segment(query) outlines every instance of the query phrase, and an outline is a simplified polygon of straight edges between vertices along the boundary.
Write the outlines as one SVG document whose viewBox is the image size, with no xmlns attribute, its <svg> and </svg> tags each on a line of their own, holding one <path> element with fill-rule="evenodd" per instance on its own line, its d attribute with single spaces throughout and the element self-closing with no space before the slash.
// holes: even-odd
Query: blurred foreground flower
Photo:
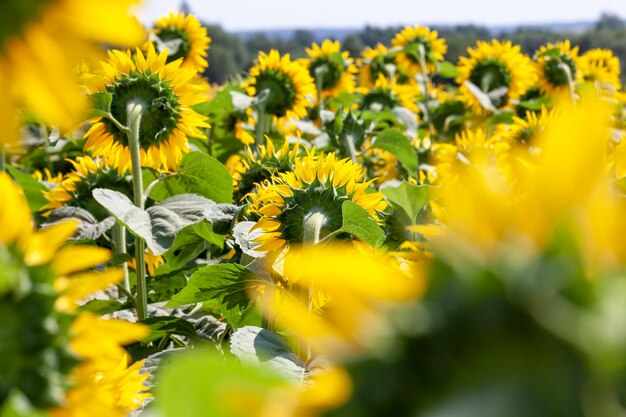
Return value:
<svg viewBox="0 0 626 417">
<path fill-rule="evenodd" d="M 18 137 L 19 120 L 17 111 L 25 107 L 44 123 L 59 125 L 63 131 L 71 129 L 80 122 L 88 109 L 88 101 L 80 89 L 72 66 L 82 59 L 94 60 L 100 53 L 102 44 L 111 44 L 130 47 L 140 44 L 144 39 L 145 35 L 140 23 L 129 15 L 129 8 L 137 0 L 109 0 L 105 2 L 94 0 L 39 0 L 26 2 L 22 0 L 5 0 L 0 6 L 0 89 L 3 93 L 0 102 L 0 143 L 15 143 Z"/>
</svg>

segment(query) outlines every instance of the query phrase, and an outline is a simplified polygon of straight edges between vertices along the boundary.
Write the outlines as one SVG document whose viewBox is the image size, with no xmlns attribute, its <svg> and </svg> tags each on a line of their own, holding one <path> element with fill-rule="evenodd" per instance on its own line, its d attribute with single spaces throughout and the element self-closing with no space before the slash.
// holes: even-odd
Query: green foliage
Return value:
<svg viewBox="0 0 626 417">
<path fill-rule="evenodd" d="M 373 217 L 363 208 L 358 204 L 351 201 L 345 201 L 342 205 L 342 219 L 343 223 L 340 231 L 344 233 L 348 233 L 352 235 L 374 247 L 380 246 L 383 242 L 385 237 L 383 231 Z"/>
<path fill-rule="evenodd" d="M 224 166 L 216 159 L 208 155 L 198 152 L 192 152 L 185 155 L 182 160 L 178 172 L 162 179 L 155 185 L 150 194 L 151 198 L 157 201 L 161 201 L 179 194 L 186 194 L 191 193 L 200 195 L 219 203 L 231 203 L 232 199 L 232 178 Z"/>
<path fill-rule="evenodd" d="M 418 157 L 417 150 L 412 145 L 410 141 L 402 133 L 395 129 L 386 129 L 379 134 L 372 145 L 372 147 L 387 151 L 393 154 L 398 160 L 406 171 L 412 175 L 416 175 L 418 168 Z"/>
<path fill-rule="evenodd" d="M 268 282 L 258 277 L 241 265 L 233 264 L 206 265 L 191 276 L 187 285 L 182 291 L 175 295 L 167 305 L 173 307 L 205 302 L 215 300 L 221 314 L 230 319 L 228 323 L 235 327 L 239 327 L 248 324 L 258 323 L 258 315 L 254 314 L 250 315 L 250 309 L 254 309 L 249 293 L 255 291 L 254 286 L 266 286 Z"/>
</svg>

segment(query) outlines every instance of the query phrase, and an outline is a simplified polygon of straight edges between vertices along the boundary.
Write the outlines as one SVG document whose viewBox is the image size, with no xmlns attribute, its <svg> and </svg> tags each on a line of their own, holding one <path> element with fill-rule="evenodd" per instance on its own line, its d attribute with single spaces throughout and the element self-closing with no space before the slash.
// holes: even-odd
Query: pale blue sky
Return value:
<svg viewBox="0 0 626 417">
<path fill-rule="evenodd" d="M 331 27 L 360 27 L 366 24 L 381 26 L 405 24 L 470 23 L 480 23 L 489 25 L 578 21 L 583 20 L 595 20 L 602 11 L 614 12 L 626 19 L 626 0 L 517 0 L 513 1 L 497 0 L 316 0 L 296 1 L 274 0 L 188 0 L 191 9 L 206 22 L 219 23 L 229 30 L 256 29 Z M 158 16 L 177 9 L 180 4 L 180 0 L 143 0 L 144 4 L 138 14 L 143 22 L 149 23 Z"/>
</svg>

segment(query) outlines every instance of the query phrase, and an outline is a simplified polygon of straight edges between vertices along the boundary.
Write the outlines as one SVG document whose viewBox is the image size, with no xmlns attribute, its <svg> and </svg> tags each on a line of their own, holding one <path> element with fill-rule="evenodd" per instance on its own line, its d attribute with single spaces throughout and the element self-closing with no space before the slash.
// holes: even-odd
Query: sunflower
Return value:
<svg viewBox="0 0 626 417">
<path fill-rule="evenodd" d="M 2 2 L 0 17 L 0 89 L 3 93 L 0 102 L 0 143 L 14 144 L 18 139 L 18 108 L 25 107 L 43 123 L 59 125 L 62 130 L 70 130 L 79 122 L 88 108 L 88 103 L 76 82 L 73 70 L 74 64 L 81 59 L 93 59 L 99 55 L 101 43 L 125 46 L 136 46 L 144 40 L 145 34 L 139 22 L 128 14 L 129 7 L 136 0 L 113 0 L 104 2 L 95 0 L 6 0 Z"/>
<path fill-rule="evenodd" d="M 399 68 L 410 76 L 414 76 L 422 71 L 421 65 L 422 59 L 426 66 L 426 70 L 431 73 L 435 71 L 437 62 L 443 61 L 445 53 L 447 52 L 447 45 L 444 39 L 438 39 L 438 31 L 432 31 L 426 27 L 418 26 L 407 26 L 400 32 L 395 35 L 391 42 L 392 46 L 399 49 L 396 59 Z M 425 56 L 420 56 L 422 49 Z"/>
<path fill-rule="evenodd" d="M 570 82 L 575 83 L 582 80 L 579 64 L 578 47 L 571 47 L 570 40 L 554 43 L 556 44 L 549 43 L 536 51 L 534 58 L 538 76 L 538 85 L 543 93 L 551 97 L 560 95 L 570 90 Z"/>
<path fill-rule="evenodd" d="M 375 110 L 376 109 L 385 109 L 389 110 L 399 106 L 405 107 L 415 113 L 419 111 L 417 103 L 420 93 L 419 88 L 417 84 L 399 84 L 396 78 L 389 79 L 380 74 L 374 85 L 370 89 L 364 88 L 358 90 L 364 94 L 360 105 L 361 109 Z"/>
<path fill-rule="evenodd" d="M 588 51 L 579 58 L 579 68 L 581 76 L 584 81 L 596 82 L 608 84 L 617 90 L 621 90 L 620 73 L 620 62 L 610 49 L 593 49 Z"/>
<path fill-rule="evenodd" d="M 150 34 L 151 40 L 157 51 L 162 52 L 168 48 L 168 57 L 167 62 L 172 62 L 178 59 L 183 59 L 181 66 L 183 68 L 189 67 L 201 73 L 208 67 L 207 54 L 211 41 L 207 33 L 207 29 L 201 25 L 197 18 L 193 15 L 186 15 L 182 13 L 171 13 L 167 16 L 163 17 L 155 22 L 155 27 Z"/>
<path fill-rule="evenodd" d="M 100 221 L 110 215 L 102 206 L 93 199 L 92 192 L 98 188 L 112 189 L 127 195 L 132 193 L 131 181 L 129 175 L 119 175 L 117 171 L 106 164 L 102 158 L 93 158 L 85 156 L 67 160 L 75 169 L 62 177 L 58 184 L 43 194 L 49 202 L 43 208 L 45 217 L 57 208 L 67 206 L 80 207 L 87 210 Z M 144 259 L 146 263 L 148 272 L 153 275 L 156 268 L 164 263 L 164 258 L 153 254 L 148 250 L 145 255 Z M 127 263 L 131 268 L 135 269 L 135 258 Z"/>
<path fill-rule="evenodd" d="M 494 136 L 489 137 L 485 130 L 478 129 L 476 130 L 466 130 L 456 135 L 454 143 L 437 143 L 432 145 L 431 150 L 432 163 L 435 167 L 438 182 L 455 181 L 459 173 L 469 169 L 474 166 L 481 166 L 489 162 L 495 161 L 501 163 L 500 165 L 504 171 L 509 161 L 511 144 Z"/>
<path fill-rule="evenodd" d="M 467 85 L 468 80 L 483 92 L 490 96 L 491 102 L 495 109 L 510 108 L 515 100 L 519 99 L 535 82 L 536 77 L 530 59 L 522 53 L 519 45 L 513 46 L 510 41 L 501 42 L 496 39 L 490 42 L 478 41 L 475 48 L 468 48 L 468 57 L 461 57 L 458 65 L 459 75 L 456 80 L 459 85 L 459 93 L 463 102 L 476 114 L 483 114 L 485 110 L 480 101 Z"/>
<path fill-rule="evenodd" d="M 74 159 L 65 159 L 75 168 L 68 173 L 64 174 L 58 182 L 49 190 L 43 193 L 48 202 L 43 208 L 48 215 L 54 209 L 68 205 L 80 207 L 85 209 L 94 214 L 96 218 L 101 219 L 108 216 L 107 212 L 103 210 L 101 206 L 93 200 L 92 191 L 97 188 L 105 188 L 117 190 L 125 194 L 130 194 L 132 190 L 128 176 L 118 174 L 117 170 L 113 169 L 101 158 L 92 158 L 88 156 L 81 156 Z"/>
<path fill-rule="evenodd" d="M 268 95 L 264 105 L 265 112 L 279 118 L 288 117 L 304 118 L 307 114 L 307 107 L 312 107 L 312 100 L 315 95 L 315 84 L 306 68 L 302 63 L 292 61 L 289 54 L 282 56 L 275 50 L 271 50 L 268 54 L 260 52 L 256 65 L 252 67 L 246 87 L 249 95 L 254 97 L 267 89 Z"/>
<path fill-rule="evenodd" d="M 526 145 L 531 144 L 545 129 L 554 118 L 556 112 L 543 106 L 540 113 L 527 111 L 525 118 L 514 116 L 512 124 L 504 125 L 498 125 L 494 136 L 501 140 L 511 143 L 520 143 Z"/>
<path fill-rule="evenodd" d="M 102 63 L 102 72 L 83 78 L 87 91 L 91 94 L 108 91 L 112 96 L 111 113 L 118 122 L 126 125 L 128 104 L 140 102 L 143 106 L 140 134 L 141 160 L 142 166 L 158 169 L 174 170 L 178 165 L 184 153 L 189 151 L 187 137 L 206 138 L 200 128 L 208 127 L 204 118 L 190 107 L 204 101 L 200 86 L 191 82 L 196 73 L 192 68 L 181 68 L 182 59 L 167 64 L 167 50 L 157 54 L 151 43 L 145 56 L 138 48 L 134 55 L 129 51 L 109 51 L 109 60 Z M 101 117 L 96 119 L 86 134 L 87 140 L 84 147 L 85 151 L 91 151 L 93 155 L 105 157 L 108 164 L 117 168 L 121 174 L 131 169 L 131 157 L 126 133 L 108 118 Z"/>
<path fill-rule="evenodd" d="M 99 247 L 64 244 L 75 233 L 77 225 L 72 221 L 60 222 L 41 230 L 36 229 L 24 195 L 6 174 L 0 174 L 0 191 L 3 201 L 0 211 L 0 313 L 3 318 L 0 324 L 0 332 L 8 343 L 0 343 L 0 354 L 3 359 L 0 369 L 3 384 L 0 388 L 0 405 L 6 400 L 9 390 L 21 392 L 35 408 L 52 411 L 54 415 L 65 416 L 93 415 L 98 417 L 124 415 L 120 411 L 131 411 L 139 407 L 146 396 L 143 382 L 147 375 L 139 375 L 140 362 L 128 368 L 128 354 L 115 358 L 115 366 L 102 364 L 114 358 L 110 355 L 99 355 L 106 350 L 124 351 L 117 341 L 122 337 L 126 343 L 136 342 L 148 334 L 145 327 L 123 323 L 117 326 L 118 332 L 104 337 L 84 339 L 82 345 L 87 346 L 94 358 L 90 360 L 76 347 L 78 340 L 76 326 L 88 319 L 91 332 L 104 321 L 87 313 L 76 314 L 77 303 L 95 291 L 104 289 L 122 279 L 122 270 L 110 269 L 99 272 L 88 269 L 110 260 L 111 252 Z M 112 397 L 119 400 L 109 402 L 108 407 L 92 407 L 95 401 Z M 66 394 L 62 391 L 69 381 L 74 387 Z M 70 405 L 77 402 L 77 407 L 70 413 Z M 103 384 L 102 380 L 112 380 L 116 383 Z M 127 331 L 125 326 L 133 326 L 133 332 Z M 77 389 L 82 395 L 73 395 Z"/>
<path fill-rule="evenodd" d="M 309 72 L 312 78 L 317 81 L 317 72 L 322 70 L 321 85 L 323 98 L 335 97 L 342 92 L 352 93 L 355 88 L 355 74 L 357 70 L 353 63 L 348 51 L 341 51 L 341 45 L 339 41 L 326 40 L 320 45 L 313 43 L 311 47 L 306 49 L 308 57 Z"/>
<path fill-rule="evenodd" d="M 359 79 L 361 87 L 372 87 L 381 75 L 389 79 L 393 79 L 396 74 L 396 62 L 394 54 L 386 47 L 382 44 L 378 43 L 375 48 L 366 47 L 361 54 L 361 58 L 359 61 Z"/>
<path fill-rule="evenodd" d="M 295 159 L 295 170 L 285 173 L 279 173 L 272 182 L 261 184 L 255 193 L 250 194 L 254 209 L 261 217 L 255 228 L 262 230 L 263 234 L 258 238 L 258 242 L 262 243 L 258 250 L 277 250 L 290 243 L 302 243 L 305 239 L 305 222 L 315 217 L 321 221 L 319 233 L 321 238 L 342 228 L 342 202 L 351 201 L 360 205 L 376 220 L 380 222 L 380 214 L 387 206 L 382 194 L 377 192 L 368 193 L 367 190 L 372 181 L 364 181 L 362 168 L 348 159 L 336 160 L 333 154 L 315 156 L 312 149 L 307 156 Z"/>
<path fill-rule="evenodd" d="M 300 150 L 300 145 L 299 141 L 291 148 L 289 142 L 285 140 L 280 148 L 277 149 L 270 138 L 266 136 L 266 144 L 258 146 L 256 153 L 247 145 L 244 157 L 234 154 L 227 166 L 233 177 L 234 202 L 242 201 L 248 193 L 254 192 L 257 183 L 261 183 L 271 179 L 276 174 L 293 170 L 294 166 L 294 161 Z"/>
</svg>

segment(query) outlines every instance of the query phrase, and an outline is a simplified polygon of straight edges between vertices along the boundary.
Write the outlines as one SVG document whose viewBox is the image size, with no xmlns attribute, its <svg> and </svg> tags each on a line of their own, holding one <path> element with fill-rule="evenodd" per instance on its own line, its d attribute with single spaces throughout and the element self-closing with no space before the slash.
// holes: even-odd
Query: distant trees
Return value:
<svg viewBox="0 0 626 417">
<path fill-rule="evenodd" d="M 213 83 L 222 83 L 250 68 L 259 51 L 278 50 L 282 53 L 290 53 L 294 59 L 305 56 L 305 48 L 318 39 L 314 32 L 307 30 L 296 30 L 290 38 L 274 38 L 262 33 L 243 37 L 228 33 L 220 25 L 207 25 L 209 34 L 213 40 L 209 54 L 210 65 L 205 74 Z M 497 36 L 501 39 L 508 39 L 521 46 L 524 52 L 531 54 L 543 44 L 567 38 L 580 47 L 581 53 L 594 48 L 611 48 L 620 59 L 622 64 L 622 73 L 626 74 L 626 25 L 620 17 L 613 14 L 603 13 L 593 27 L 581 32 L 559 32 L 542 29 L 522 28 Z M 460 25 L 437 28 L 440 36 L 445 38 L 448 45 L 447 61 L 457 62 L 458 58 L 466 53 L 467 48 L 473 45 L 479 40 L 488 40 L 495 36 L 487 27 L 472 25 Z M 349 35 L 342 40 L 343 47 L 356 58 L 366 46 L 374 47 L 378 43 L 390 44 L 391 40 L 402 27 L 379 27 L 367 26 L 356 34 Z"/>
</svg>

